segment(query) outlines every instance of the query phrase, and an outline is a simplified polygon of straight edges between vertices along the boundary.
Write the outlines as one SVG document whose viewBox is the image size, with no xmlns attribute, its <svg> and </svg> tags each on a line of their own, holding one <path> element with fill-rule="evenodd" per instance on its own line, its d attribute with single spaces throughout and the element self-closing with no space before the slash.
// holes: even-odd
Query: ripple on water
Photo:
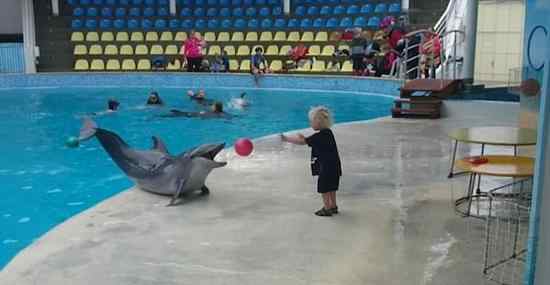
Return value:
<svg viewBox="0 0 550 285">
<path fill-rule="evenodd" d="M 3 214 L 2 216 L 3 218 L 7 218 L 11 217 L 11 214 Z"/>
<path fill-rule="evenodd" d="M 30 186 L 24 186 L 20 188 L 23 190 L 30 190 L 34 187 Z"/>
<path fill-rule="evenodd" d="M 46 192 L 50 194 L 62 192 L 62 189 L 58 188 L 54 188 L 54 189 L 49 190 Z"/>
<path fill-rule="evenodd" d="M 13 174 L 17 175 L 23 175 L 27 173 L 26 171 L 18 171 Z"/>
<path fill-rule="evenodd" d="M 18 242 L 18 240 L 10 239 L 6 239 L 1 243 L 6 244 L 13 244 Z"/>
<path fill-rule="evenodd" d="M 66 204 L 69 206 L 80 206 L 84 204 L 84 202 L 70 202 Z"/>
<path fill-rule="evenodd" d="M 28 223 L 31 219 L 28 217 L 22 217 L 24 218 L 20 218 L 18 221 L 18 223 Z"/>
</svg>

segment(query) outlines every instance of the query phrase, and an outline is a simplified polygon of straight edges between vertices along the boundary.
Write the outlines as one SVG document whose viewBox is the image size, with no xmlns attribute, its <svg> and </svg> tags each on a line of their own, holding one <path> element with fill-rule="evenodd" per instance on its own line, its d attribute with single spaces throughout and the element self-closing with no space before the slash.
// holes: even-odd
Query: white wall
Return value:
<svg viewBox="0 0 550 285">
<path fill-rule="evenodd" d="M 21 34 L 23 29 L 22 28 L 22 13 L 20 0 L 0 0 L 0 34 Z"/>
</svg>

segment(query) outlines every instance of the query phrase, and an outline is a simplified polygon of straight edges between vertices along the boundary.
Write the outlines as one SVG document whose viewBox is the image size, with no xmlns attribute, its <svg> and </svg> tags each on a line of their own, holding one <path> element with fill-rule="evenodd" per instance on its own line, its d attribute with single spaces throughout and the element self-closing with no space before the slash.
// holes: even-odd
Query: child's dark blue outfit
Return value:
<svg viewBox="0 0 550 285">
<path fill-rule="evenodd" d="M 323 129 L 318 132 L 306 138 L 305 140 L 308 146 L 312 147 L 311 156 L 311 168 L 313 176 L 319 176 L 317 189 L 318 193 L 326 193 L 338 190 L 340 177 L 342 174 L 341 163 L 334 135 L 330 129 Z"/>
</svg>

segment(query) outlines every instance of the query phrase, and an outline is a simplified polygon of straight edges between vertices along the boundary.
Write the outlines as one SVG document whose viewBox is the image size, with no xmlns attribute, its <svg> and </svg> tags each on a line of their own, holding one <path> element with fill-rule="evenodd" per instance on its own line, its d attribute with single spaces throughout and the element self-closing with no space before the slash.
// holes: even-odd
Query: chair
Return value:
<svg viewBox="0 0 550 285">
<path fill-rule="evenodd" d="M 252 6 L 254 4 L 254 0 L 242 0 L 242 5 L 245 6 Z"/>
<path fill-rule="evenodd" d="M 277 7 L 272 8 L 271 13 L 272 16 L 281 16 L 283 14 L 282 9 L 280 6 L 275 6 Z"/>
<path fill-rule="evenodd" d="M 246 35 L 245 41 L 250 42 L 254 42 L 258 41 L 258 36 L 257 32 L 248 32 Z"/>
<path fill-rule="evenodd" d="M 106 1 L 106 5 L 115 6 L 117 2 L 116 0 L 106 0 L 105 3 Z"/>
<path fill-rule="evenodd" d="M 312 23 L 311 19 L 307 18 L 303 19 L 302 20 L 300 23 L 300 27 L 303 29 L 310 29 L 312 25 Z"/>
<path fill-rule="evenodd" d="M 337 48 L 340 50 L 348 50 L 349 52 L 350 48 L 348 45 L 341 45 Z"/>
<path fill-rule="evenodd" d="M 79 7 L 73 9 L 73 17 L 80 17 L 84 16 L 85 12 L 85 10 L 83 8 Z"/>
<path fill-rule="evenodd" d="M 93 59 L 91 62 L 90 66 L 90 70 L 95 71 L 103 71 L 105 69 L 105 65 L 103 60 L 101 59 Z"/>
<path fill-rule="evenodd" d="M 321 49 L 319 45 L 313 45 L 309 47 L 308 55 L 315 56 L 319 56 L 321 53 Z"/>
<path fill-rule="evenodd" d="M 177 55 L 178 53 L 178 49 L 176 45 L 168 45 L 167 47 L 166 45 L 165 51 L 165 55 Z"/>
<path fill-rule="evenodd" d="M 281 5 L 281 1 L 279 0 L 268 0 L 268 5 L 273 6 L 279 6 Z"/>
<path fill-rule="evenodd" d="M 284 56 L 288 55 L 289 51 L 292 49 L 290 45 L 285 45 L 281 46 L 279 50 L 279 54 L 280 56 Z"/>
<path fill-rule="evenodd" d="M 174 30 L 179 29 L 181 25 L 180 20 L 178 19 L 171 19 L 169 22 L 168 27 L 169 25 L 169 29 Z"/>
<path fill-rule="evenodd" d="M 325 25 L 324 19 L 322 18 L 318 18 L 314 20 L 313 25 L 314 28 L 319 29 L 323 28 Z"/>
<path fill-rule="evenodd" d="M 235 49 L 235 47 L 233 46 L 226 46 L 225 45 L 224 50 L 228 55 L 229 56 L 234 56 L 236 54 Z"/>
<path fill-rule="evenodd" d="M 233 24 L 231 20 L 229 19 L 224 19 L 221 24 L 221 27 L 224 29 L 228 29 L 232 28 Z"/>
<path fill-rule="evenodd" d="M 230 17 L 231 15 L 231 10 L 229 8 L 225 7 L 223 8 L 221 8 L 219 12 L 219 16 L 225 18 Z"/>
<path fill-rule="evenodd" d="M 283 18 L 280 18 L 276 19 L 274 24 L 274 28 L 281 29 L 286 28 L 286 20 Z"/>
<path fill-rule="evenodd" d="M 243 9 L 241 8 L 234 8 L 232 12 L 233 17 L 243 17 Z"/>
<path fill-rule="evenodd" d="M 287 24 L 287 28 L 289 28 L 294 29 L 299 27 L 299 20 L 295 18 L 291 19 L 290 19 Z"/>
<path fill-rule="evenodd" d="M 239 29 L 243 29 L 245 28 L 247 23 L 246 20 L 242 19 L 237 19 L 234 23 L 234 28 Z"/>
<path fill-rule="evenodd" d="M 163 30 L 167 28 L 167 24 L 166 20 L 162 19 L 158 19 L 154 21 L 154 28 L 158 30 Z"/>
<path fill-rule="evenodd" d="M 97 6 L 100 6 L 104 4 L 103 2 L 105 1 L 101 0 L 93 0 L 93 4 Z"/>
<path fill-rule="evenodd" d="M 282 70 L 282 67 L 283 65 L 281 60 L 273 60 L 270 65 L 270 69 L 274 72 L 278 72 Z"/>
<path fill-rule="evenodd" d="M 242 71 L 250 71 L 250 60 L 248 59 L 244 59 L 243 61 L 242 59 L 239 70 Z"/>
<path fill-rule="evenodd" d="M 328 41 L 328 33 L 326 32 L 317 32 L 316 36 L 315 37 L 314 41 L 319 42 L 324 42 Z"/>
<path fill-rule="evenodd" d="M 137 70 L 143 71 L 146 71 L 151 70 L 151 63 L 149 59 L 141 59 L 138 61 Z"/>
<path fill-rule="evenodd" d="M 384 3 L 380 3 L 376 5 L 374 11 L 376 13 L 386 13 L 387 9 L 387 5 Z"/>
<path fill-rule="evenodd" d="M 352 5 L 348 7 L 346 11 L 346 14 L 351 15 L 358 14 L 360 12 L 360 8 L 356 5 Z"/>
<path fill-rule="evenodd" d="M 214 6 L 218 5 L 218 1 L 216 0 L 207 0 L 207 6 Z"/>
<path fill-rule="evenodd" d="M 120 42 L 125 42 L 129 41 L 129 36 L 127 32 L 117 32 L 116 36 L 115 41 Z"/>
<path fill-rule="evenodd" d="M 193 13 L 191 9 L 189 8 L 183 8 L 180 12 L 180 16 L 183 17 L 191 17 Z"/>
<path fill-rule="evenodd" d="M 367 22 L 365 18 L 363 17 L 358 17 L 354 20 L 353 25 L 355 27 L 363 27 L 367 26 Z"/>
<path fill-rule="evenodd" d="M 339 26 L 341 27 L 339 28 L 350 28 L 353 24 L 353 23 L 350 17 L 344 17 L 346 18 L 342 18 Z"/>
<path fill-rule="evenodd" d="M 323 16 L 330 15 L 332 11 L 332 10 L 330 6 L 324 6 L 320 9 L 319 14 Z"/>
<path fill-rule="evenodd" d="M 304 62 L 306 63 L 301 66 L 298 66 L 297 71 L 303 72 L 307 72 L 311 71 L 311 61 L 307 60 L 309 61 Z"/>
<path fill-rule="evenodd" d="M 209 47 L 208 55 L 220 55 L 221 53 L 221 47 L 217 45 L 214 45 Z"/>
<path fill-rule="evenodd" d="M 159 40 L 159 38 L 157 33 L 155 32 L 147 32 L 146 34 L 145 41 L 152 42 L 160 41 Z"/>
<path fill-rule="evenodd" d="M 185 41 L 187 38 L 187 33 L 185 32 L 177 32 L 174 38 L 175 41 Z"/>
<path fill-rule="evenodd" d="M 316 60 L 313 65 L 311 69 L 312 72 L 321 72 L 325 71 L 325 61 L 323 60 Z"/>
<path fill-rule="evenodd" d="M 144 41 L 144 36 L 142 32 L 132 32 L 131 35 L 130 41 L 135 42 L 139 42 Z"/>
<path fill-rule="evenodd" d="M 360 12 L 362 14 L 368 14 L 373 12 L 372 4 L 366 4 L 362 6 Z"/>
<path fill-rule="evenodd" d="M 85 27 L 90 30 L 96 30 L 97 28 L 97 21 L 94 19 L 89 19 L 85 21 Z"/>
<path fill-rule="evenodd" d="M 195 6 L 204 6 L 205 2 L 204 0 L 195 0 L 194 3 L 195 1 Z"/>
<path fill-rule="evenodd" d="M 113 13 L 112 14 L 112 9 L 108 7 L 105 7 L 101 9 L 101 16 L 104 17 L 112 17 Z"/>
<path fill-rule="evenodd" d="M 257 19 L 250 19 L 248 22 L 247 27 L 251 29 L 257 29 L 259 25 Z"/>
<path fill-rule="evenodd" d="M 256 6 L 263 6 L 267 5 L 267 1 L 265 0 L 256 0 L 255 3 Z"/>
<path fill-rule="evenodd" d="M 237 56 L 246 56 L 250 55 L 250 48 L 248 46 L 242 45 L 240 47 L 239 45 L 237 52 Z"/>
<path fill-rule="evenodd" d="M 291 32 L 290 32 L 286 40 L 290 42 L 297 42 L 301 39 L 300 38 L 299 32 L 295 31 Z"/>
<path fill-rule="evenodd" d="M 219 20 L 217 19 L 210 19 L 209 21 L 208 19 L 207 25 L 208 29 L 217 29 L 219 25 Z"/>
<path fill-rule="evenodd" d="M 120 47 L 119 54 L 122 55 L 134 55 L 134 53 L 133 49 L 131 45 L 123 45 Z"/>
<path fill-rule="evenodd" d="M 99 34 L 96 32 L 88 32 L 86 35 L 86 39 L 84 39 L 88 42 L 98 42 L 99 40 Z"/>
<path fill-rule="evenodd" d="M 122 67 L 121 69 L 125 71 L 131 71 L 136 70 L 136 65 L 134 60 L 132 59 L 124 59 L 122 62 Z"/>
<path fill-rule="evenodd" d="M 129 19 L 127 23 L 128 29 L 133 30 L 135 30 L 139 28 L 139 21 L 135 19 Z"/>
<path fill-rule="evenodd" d="M 76 45 L 74 46 L 73 55 L 86 55 L 88 52 L 86 45 Z"/>
<path fill-rule="evenodd" d="M 230 41 L 230 36 L 228 32 L 220 32 L 218 35 L 217 41 L 220 42 L 226 42 Z"/>
<path fill-rule="evenodd" d="M 351 72 L 353 71 L 353 67 L 352 63 L 349 60 L 344 62 L 340 71 L 343 72 Z"/>
<path fill-rule="evenodd" d="M 266 50 L 265 55 L 271 55 L 276 56 L 274 55 L 279 55 L 279 50 L 278 46 L 274 45 L 269 45 Z"/>
<path fill-rule="evenodd" d="M 137 45 L 135 49 L 135 55 L 148 55 L 149 53 L 149 48 L 145 45 Z"/>
<path fill-rule="evenodd" d="M 126 8 L 122 7 L 118 7 L 120 8 L 116 8 L 115 13 L 115 17 L 117 18 L 121 18 L 126 17 Z"/>
<path fill-rule="evenodd" d="M 339 5 L 339 6 L 334 7 L 333 12 L 334 15 L 341 15 L 345 13 L 345 8 L 343 6 Z"/>
<path fill-rule="evenodd" d="M 114 34 L 111 32 L 103 32 L 102 34 L 101 32 L 101 37 L 100 41 L 103 42 L 110 42 L 114 41 Z"/>
<path fill-rule="evenodd" d="M 262 29 L 271 29 L 273 25 L 272 22 L 272 20 L 268 18 L 261 20 L 261 25 L 260 25 Z"/>
<path fill-rule="evenodd" d="M 131 1 L 132 5 L 136 6 L 140 6 L 142 4 L 143 0 L 133 0 Z"/>
<path fill-rule="evenodd" d="M 261 33 L 259 41 L 262 42 L 268 41 L 272 41 L 273 40 L 272 35 L 272 33 L 268 31 L 265 31 Z"/>
<path fill-rule="evenodd" d="M 155 0 L 144 0 L 144 5 L 147 6 L 154 6 L 155 4 Z"/>
<path fill-rule="evenodd" d="M 91 0 L 80 0 L 80 5 L 85 6 L 91 5 Z"/>
<path fill-rule="evenodd" d="M 306 12 L 306 8 L 303 6 L 297 6 L 294 10 L 294 15 L 299 16 L 305 16 Z"/>
<path fill-rule="evenodd" d="M 120 64 L 119 60 L 115 59 L 109 59 L 107 62 L 106 66 L 106 70 L 111 71 L 119 71 L 121 67 L 120 68 Z"/>
<path fill-rule="evenodd" d="M 313 32 L 309 31 L 305 32 L 304 32 L 301 38 L 301 41 L 306 42 L 313 41 L 314 39 L 314 37 Z"/>
<path fill-rule="evenodd" d="M 120 5 L 128 6 L 129 4 L 129 0 L 119 0 Z"/>
<path fill-rule="evenodd" d="M 238 61 L 234 59 L 230 59 L 229 62 L 229 67 L 230 71 L 237 71 L 239 67 L 239 65 Z"/>
<path fill-rule="evenodd" d="M 388 11 L 390 13 L 399 13 L 401 12 L 401 8 L 399 3 L 393 3 L 389 6 Z"/>
<path fill-rule="evenodd" d="M 164 54 L 164 50 L 162 46 L 158 44 L 156 44 L 151 46 L 150 55 L 162 55 Z"/>
<path fill-rule="evenodd" d="M 375 16 L 370 18 L 367 24 L 368 27 L 377 28 L 379 27 L 380 23 L 380 19 L 377 17 Z"/>
<path fill-rule="evenodd" d="M 93 7 L 91 7 L 86 10 L 86 16 L 89 17 L 96 17 L 98 16 L 98 12 L 97 8 Z"/>
<path fill-rule="evenodd" d="M 144 30 L 149 30 L 153 28 L 153 22 L 149 19 L 143 19 L 141 22 L 141 28 Z"/>
<path fill-rule="evenodd" d="M 319 8 L 316 6 L 310 6 L 307 10 L 307 15 L 310 16 L 315 16 L 319 14 Z"/>
<path fill-rule="evenodd" d="M 218 10 L 216 8 L 212 7 L 210 8 L 208 8 L 207 13 L 206 12 L 207 17 L 216 17 L 218 13 Z"/>
<path fill-rule="evenodd" d="M 81 29 L 83 25 L 82 21 L 79 19 L 73 19 L 71 22 L 71 28 L 74 29 Z"/>
<path fill-rule="evenodd" d="M 195 21 L 195 28 L 201 30 L 206 28 L 206 21 L 203 19 L 199 19 Z"/>
<path fill-rule="evenodd" d="M 335 18 L 329 18 L 326 23 L 326 28 L 336 28 L 338 25 L 338 20 Z"/>
<path fill-rule="evenodd" d="M 321 55 L 324 56 L 331 56 L 333 55 L 335 51 L 335 47 L 332 45 L 327 45 L 323 47 Z"/>
<path fill-rule="evenodd" d="M 200 8 L 195 8 L 193 12 L 193 15 L 196 17 L 204 17 L 205 15 L 205 11 L 204 9 L 199 7 Z"/>
<path fill-rule="evenodd" d="M 158 7 L 157 14 L 160 17 L 167 17 L 171 14 L 169 14 L 169 10 L 167 8 L 163 7 L 159 8 Z"/>
<path fill-rule="evenodd" d="M 87 60 L 85 59 L 79 59 L 75 61 L 74 70 L 79 71 L 85 71 L 89 70 L 89 64 Z"/>
<path fill-rule="evenodd" d="M 282 42 L 286 41 L 286 33 L 282 31 L 278 31 L 277 33 L 276 31 L 273 41 L 277 42 L 278 40 L 279 42 L 284 41 Z"/>
<path fill-rule="evenodd" d="M 206 32 L 204 35 L 204 40 L 208 42 L 212 42 L 216 41 L 216 36 L 214 32 Z"/>
<path fill-rule="evenodd" d="M 91 45 L 88 52 L 89 55 L 102 55 L 103 53 L 103 49 L 101 45 L 95 44 L 93 45 Z"/>
<path fill-rule="evenodd" d="M 175 70 L 180 70 L 181 68 L 181 63 L 179 59 L 177 59 L 173 61 L 175 62 L 168 62 L 168 64 L 166 68 L 166 70 L 174 71 Z"/>
<path fill-rule="evenodd" d="M 141 12 L 140 8 L 136 7 L 133 7 L 128 10 L 128 16 L 131 17 L 139 17 L 141 16 Z"/>
<path fill-rule="evenodd" d="M 166 32 L 162 32 L 160 39 L 160 41 L 173 41 L 173 36 L 172 32 L 164 31 Z"/>
<path fill-rule="evenodd" d="M 245 14 L 248 17 L 255 17 L 256 15 L 256 9 L 254 7 L 250 7 L 246 9 Z"/>
<path fill-rule="evenodd" d="M 107 45 L 104 50 L 104 55 L 118 55 L 118 47 L 115 45 L 109 44 L 111 45 Z"/>
<path fill-rule="evenodd" d="M 111 29 L 112 25 L 112 20 L 108 19 L 102 19 L 99 23 L 99 28 L 102 29 Z"/>
<path fill-rule="evenodd" d="M 269 17 L 270 15 L 270 8 L 266 7 L 262 7 L 259 11 L 259 15 L 262 17 Z"/>
<path fill-rule="evenodd" d="M 235 42 L 236 41 L 244 41 L 244 34 L 241 32 L 234 32 L 232 35 L 231 41 Z"/>
<path fill-rule="evenodd" d="M 72 32 L 71 37 L 71 41 L 73 42 L 77 42 L 84 41 L 84 34 L 81 32 Z"/>
</svg>

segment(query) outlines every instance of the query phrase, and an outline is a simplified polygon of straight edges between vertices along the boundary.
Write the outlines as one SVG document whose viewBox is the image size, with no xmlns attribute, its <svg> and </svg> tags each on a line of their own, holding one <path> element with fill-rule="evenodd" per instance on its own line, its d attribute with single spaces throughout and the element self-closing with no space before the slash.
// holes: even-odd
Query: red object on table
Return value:
<svg viewBox="0 0 550 285">
<path fill-rule="evenodd" d="M 465 158 L 466 161 L 472 164 L 483 164 L 488 162 L 488 159 L 486 157 L 480 156 L 472 156 L 474 157 L 469 157 Z"/>
</svg>

